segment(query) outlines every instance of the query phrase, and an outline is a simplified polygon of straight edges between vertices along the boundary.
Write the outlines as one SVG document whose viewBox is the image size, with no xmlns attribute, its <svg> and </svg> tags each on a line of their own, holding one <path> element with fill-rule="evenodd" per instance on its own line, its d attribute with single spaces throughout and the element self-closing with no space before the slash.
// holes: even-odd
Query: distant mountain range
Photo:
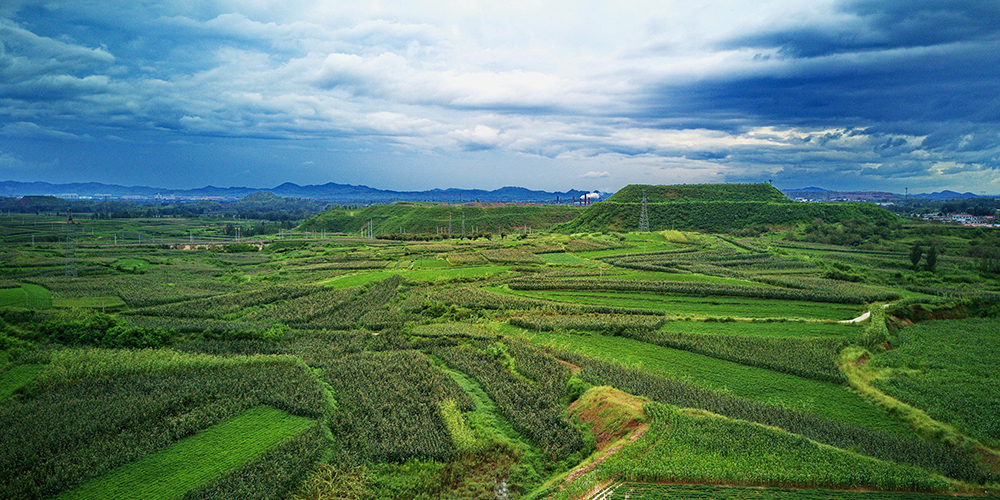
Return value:
<svg viewBox="0 0 1000 500">
<path fill-rule="evenodd" d="M 896 193 L 876 191 L 837 191 L 811 186 L 810 187 L 781 190 L 785 195 L 791 198 L 801 198 L 812 199 L 821 201 L 828 200 L 877 201 L 892 201 L 901 200 L 907 196 L 911 198 L 930 199 L 940 200 L 949 199 L 988 198 L 996 197 L 979 195 L 970 192 L 960 193 L 949 190 L 930 193 L 912 193 L 908 195 Z"/>
<path fill-rule="evenodd" d="M 0 196 L 15 197 L 30 195 L 50 195 L 65 199 L 90 199 L 99 201 L 105 199 L 144 201 L 185 201 L 207 199 L 235 201 L 257 192 L 270 192 L 278 196 L 311 199 L 346 204 L 362 204 L 389 203 L 397 201 L 463 203 L 472 202 L 487 202 L 567 203 L 571 200 L 577 200 L 588 191 L 575 190 L 552 192 L 515 187 L 505 187 L 490 191 L 478 189 L 437 189 L 422 191 L 405 191 L 383 190 L 366 186 L 331 183 L 301 186 L 293 183 L 285 183 L 272 188 L 232 187 L 227 188 L 211 186 L 192 189 L 173 189 L 142 186 L 126 186 L 98 183 L 65 183 L 2 181 L 0 185 Z M 781 190 L 785 195 L 793 199 L 799 198 L 816 200 L 893 202 L 904 198 L 903 194 L 877 191 L 835 191 L 811 186 L 802 188 Z M 963 199 L 985 197 L 969 192 L 962 193 L 947 190 L 938 192 L 908 194 L 912 198 L 935 199 Z M 601 193 L 601 200 L 613 193 Z"/>
<path fill-rule="evenodd" d="M 105 198 L 139 201 L 156 201 L 214 199 L 222 201 L 241 199 L 250 194 L 258 192 L 270 192 L 279 196 L 320 200 L 338 203 L 357 204 L 387 203 L 396 201 L 457 202 L 499 202 L 564 203 L 578 199 L 588 191 L 570 190 L 564 192 L 549 192 L 516 187 L 505 187 L 491 191 L 475 189 L 436 189 L 424 191 L 403 191 L 383 190 L 361 185 L 351 185 L 332 183 L 302 186 L 292 183 L 285 183 L 273 188 L 230 187 L 224 188 L 209 186 L 193 189 L 171 189 L 142 186 L 126 186 L 98 183 L 79 183 L 57 184 L 45 182 L 30 182 L 4 181 L 0 184 L 0 196 L 15 197 L 30 195 L 49 195 L 67 199 L 91 199 L 99 201 Z M 603 198 L 611 193 L 602 193 Z"/>
</svg>

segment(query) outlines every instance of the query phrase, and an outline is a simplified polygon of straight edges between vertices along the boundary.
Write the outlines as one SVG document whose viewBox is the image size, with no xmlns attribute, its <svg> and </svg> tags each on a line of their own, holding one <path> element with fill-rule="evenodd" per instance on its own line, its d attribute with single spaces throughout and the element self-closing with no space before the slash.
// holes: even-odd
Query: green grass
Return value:
<svg viewBox="0 0 1000 500">
<path fill-rule="evenodd" d="M 669 321 L 661 327 L 659 331 L 706 335 L 760 337 L 802 338 L 827 337 L 847 337 L 860 333 L 864 323 L 841 324 L 837 323 L 803 322 L 792 321 L 786 322 L 735 322 L 693 321 Z"/>
<path fill-rule="evenodd" d="M 111 265 L 116 268 L 135 272 L 144 270 L 152 266 L 150 262 L 142 259 L 132 258 L 124 258 L 116 261 Z"/>
<path fill-rule="evenodd" d="M 421 259 L 415 260 L 412 264 L 412 269 L 422 269 L 445 268 L 449 266 L 448 262 L 442 259 L 432 258 L 428 258 L 426 259 Z"/>
<path fill-rule="evenodd" d="M 552 253 L 538 254 L 537 256 L 544 262 L 549 265 L 559 266 L 580 267 L 598 267 L 598 263 L 581 258 L 576 254 L 562 252 L 557 253 Z"/>
<path fill-rule="evenodd" d="M 26 301 L 26 295 L 22 287 L 18 287 L 16 288 L 6 288 L 0 289 L 0 306 L 6 307 L 19 305 Z"/>
<path fill-rule="evenodd" d="M 21 307 L 33 309 L 48 309 L 52 307 L 52 300 L 51 293 L 45 288 L 41 286 L 32 284 L 23 284 L 18 288 L 10 288 L 0 289 L 0 307 Z"/>
<path fill-rule="evenodd" d="M 283 441 L 300 433 L 314 424 L 314 420 L 291 415 L 283 411 L 265 406 L 259 406 L 246 411 L 241 415 L 177 442 L 169 447 L 86 483 L 76 489 L 58 496 L 62 500 L 89 499 L 162 500 L 179 498 L 186 492 L 222 476 L 227 472 L 251 460 Z"/>
<path fill-rule="evenodd" d="M 450 281 L 460 279 L 484 278 L 505 273 L 510 269 L 506 266 L 477 266 L 473 267 L 463 267 L 415 270 L 391 270 L 349 274 L 322 281 L 320 284 L 339 289 L 363 285 L 374 282 L 383 280 L 396 274 L 400 275 L 406 280 L 431 283 L 438 281 Z"/>
<path fill-rule="evenodd" d="M 854 318 L 864 311 L 859 306 L 798 301 L 755 299 L 751 298 L 706 297 L 645 293 L 581 291 L 560 291 L 546 290 L 530 291 L 522 290 L 514 291 L 500 287 L 490 287 L 489 290 L 498 293 L 555 301 L 626 308 L 642 309 L 660 312 L 670 316 L 754 318 L 799 318 L 806 319 L 839 320 Z"/>
<path fill-rule="evenodd" d="M 615 255 L 633 255 L 638 253 L 668 251 L 684 248 L 684 246 L 660 240 L 656 241 L 627 239 L 628 243 L 634 246 L 619 248 L 580 252 L 576 252 L 576 255 L 586 258 L 590 258 L 603 257 Z"/>
<path fill-rule="evenodd" d="M 495 403 L 471 377 L 459 371 L 449 368 L 442 363 L 437 366 L 450 376 L 470 397 L 475 404 L 476 409 L 472 412 L 467 413 L 466 417 L 471 425 L 484 436 L 494 440 L 521 443 L 525 449 L 529 448 L 525 440 L 501 414 Z"/>
<path fill-rule="evenodd" d="M 895 464 L 817 443 L 782 430 L 744 421 L 735 420 L 698 410 L 679 410 L 673 407 L 653 403 L 643 406 L 649 418 L 650 428 L 643 436 L 602 463 L 598 468 L 600 476 L 625 478 L 635 481 L 654 481 L 701 482 L 746 485 L 772 485 L 806 487 L 869 488 L 888 490 L 947 491 L 950 485 L 945 479 L 915 467 Z"/>
<path fill-rule="evenodd" d="M 18 389 L 30 383 L 42 373 L 46 369 L 45 365 L 35 364 L 28 364 L 24 365 L 15 365 L 8 370 L 0 374 L 0 402 L 7 399 Z"/>
<path fill-rule="evenodd" d="M 740 364 L 689 352 L 649 344 L 626 338 L 598 335 L 576 335 L 545 332 L 529 332 L 509 327 L 505 331 L 527 338 L 533 342 L 599 359 L 637 368 L 651 374 L 684 381 L 722 393 L 808 413 L 871 429 L 891 432 L 912 437 L 915 433 L 905 424 L 844 386 Z"/>
<path fill-rule="evenodd" d="M 721 277 L 692 273 L 672 273 L 649 271 L 636 271 L 628 270 L 620 276 L 623 279 L 646 280 L 654 280 L 684 282 L 715 283 L 748 286 L 764 287 L 773 288 L 773 286 L 753 281 Z"/>
</svg>

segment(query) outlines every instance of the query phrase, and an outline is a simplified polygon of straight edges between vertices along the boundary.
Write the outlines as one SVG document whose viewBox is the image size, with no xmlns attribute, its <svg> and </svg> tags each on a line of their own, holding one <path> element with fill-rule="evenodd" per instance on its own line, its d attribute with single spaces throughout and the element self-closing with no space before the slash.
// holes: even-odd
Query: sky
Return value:
<svg viewBox="0 0 1000 500">
<path fill-rule="evenodd" d="M 177 0 L 1 0 L 0 5 L 0 180 L 107 183 L 177 188 L 342 183 L 400 190 L 515 187 L 614 191 L 626 185 L 772 181 L 776 187 L 927 192 L 948 189 L 1000 195 L 1000 2 L 948 0 L 554 1 L 474 1 Z"/>
</svg>

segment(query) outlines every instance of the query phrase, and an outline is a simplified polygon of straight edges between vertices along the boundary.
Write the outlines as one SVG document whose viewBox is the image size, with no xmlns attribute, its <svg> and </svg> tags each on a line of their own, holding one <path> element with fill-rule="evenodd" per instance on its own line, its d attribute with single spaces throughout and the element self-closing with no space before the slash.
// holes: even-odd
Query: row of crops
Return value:
<svg viewBox="0 0 1000 500">
<path fill-rule="evenodd" d="M 4 311 L 4 333 L 33 344 L 115 346 L 107 332 L 133 329 L 164 334 L 154 340 L 174 353 L 160 362 L 118 358 L 103 351 L 76 364 L 87 369 L 72 371 L 60 356 L 13 361 L 49 363 L 50 372 L 14 391 L 0 406 L 0 471 L 22 464 L 0 482 L 0 497 L 46 498 L 160 451 L 261 404 L 317 421 L 317 425 L 213 482 L 186 493 L 186 498 L 286 498 L 321 455 L 375 498 L 447 498 L 516 496 L 579 463 L 593 448 L 585 427 L 567 420 L 566 405 L 592 385 L 606 384 L 661 403 L 706 410 L 745 422 L 721 427 L 672 415 L 652 413 L 651 443 L 673 442 L 672 448 L 638 447 L 607 463 L 604 471 L 623 480 L 738 482 L 738 475 L 755 484 L 933 490 L 942 486 L 907 466 L 919 467 L 978 484 L 996 480 L 962 450 L 920 439 L 901 422 L 849 391 L 834 361 L 842 346 L 857 342 L 862 329 L 820 321 L 856 317 L 863 302 L 896 298 L 896 291 L 825 276 L 832 269 L 850 276 L 865 259 L 829 259 L 773 250 L 770 241 L 657 233 L 534 236 L 470 242 L 277 242 L 261 253 L 138 251 L 81 249 L 87 272 L 77 281 L 37 275 L 32 279 L 61 299 L 121 296 L 126 304 L 120 314 L 96 315 L 84 310 Z M 904 355 L 907 338 L 884 334 L 897 350 L 872 354 L 872 367 L 899 370 L 874 385 L 987 439 L 994 406 L 961 403 L 975 398 L 974 387 L 990 388 L 987 363 L 952 397 L 944 391 L 958 380 L 916 374 L 926 368 Z M 867 468 L 842 461 L 842 454 L 811 444 L 811 440 L 903 466 Z M 16 257 L 33 273 L 62 268 L 58 251 L 40 258 Z M 766 451 L 808 449 L 813 465 L 794 461 Z M 760 424 L 788 430 L 756 449 Z M 946 340 L 985 346 L 991 330 L 985 328 L 977 335 Z M 934 366 L 955 363 L 964 356 L 934 344 L 942 356 Z M 73 333 L 110 317 L 119 318 L 94 335 Z M 733 450 L 743 445 L 754 457 L 741 457 Z M 622 351 L 650 354 L 644 359 L 622 355 Z M 716 467 L 737 463 L 728 473 Z"/>
<path fill-rule="evenodd" d="M 72 489 L 89 479 L 95 478 L 258 405 L 266 405 L 315 420 L 323 414 L 324 396 L 319 383 L 304 365 L 291 359 L 248 358 L 230 360 L 153 351 L 137 357 L 118 351 L 86 353 L 86 360 L 71 356 L 53 359 L 54 366 L 31 390 L 31 397 L 19 397 L 0 405 L 0 471 L 0 496 L 7 498 L 47 498 Z M 258 487 L 273 487 L 261 478 Z M 304 470 L 308 464 L 298 464 L 297 469 Z M 323 437 L 313 435 L 311 443 Z"/>
<path fill-rule="evenodd" d="M 859 456 L 840 449 L 825 447 L 796 435 L 748 422 L 688 411 L 654 403 L 643 406 L 648 419 L 649 429 L 639 440 L 612 456 L 600 465 L 600 472 L 608 477 L 634 481 L 655 482 L 666 481 L 691 483 L 779 485 L 799 487 L 874 488 L 881 490 L 925 491 L 943 491 L 948 489 L 947 481 L 915 467 L 896 464 Z"/>
<path fill-rule="evenodd" d="M 626 367 L 567 352 L 559 351 L 557 356 L 582 368 L 580 377 L 593 385 L 609 385 L 635 395 L 646 397 L 658 402 L 682 407 L 703 409 L 732 418 L 777 427 L 841 449 L 850 449 L 872 457 L 916 466 L 936 471 L 948 476 L 979 483 L 990 479 L 967 454 L 946 445 L 909 438 L 852 426 L 817 416 L 721 394 L 680 381 L 651 375 L 639 369 Z"/>
<path fill-rule="evenodd" d="M 633 482 L 626 482 L 615 488 L 609 500 L 700 500 L 704 499 L 721 500 L 909 500 L 917 496 L 910 492 L 853 491 L 789 488 L 768 488 L 703 485 L 677 484 L 656 484 Z M 954 500 L 954 495 L 948 494 L 920 493 L 919 498 L 923 500 Z"/>
<path fill-rule="evenodd" d="M 603 279 L 558 279 L 535 278 L 531 279 L 519 278 L 507 282 L 510 288 L 516 290 L 570 290 L 668 293 L 698 296 L 742 297 L 781 300 L 791 300 L 847 304 L 863 304 L 868 302 L 890 300 L 900 297 L 898 293 L 886 290 L 871 289 L 866 293 L 856 293 L 860 290 L 820 290 L 784 288 L 714 283 L 641 280 L 628 280 L 611 278 Z"/>
<path fill-rule="evenodd" d="M 685 350 L 747 365 L 760 367 L 813 379 L 841 383 L 847 380 L 837 367 L 837 357 L 848 340 L 837 338 L 797 338 L 703 335 L 666 331 L 651 331 L 633 328 L 620 330 L 622 335 L 644 342 L 671 348 Z"/>
<path fill-rule="evenodd" d="M 539 360 L 528 357 L 512 357 L 508 344 L 497 342 L 482 350 L 469 345 L 432 349 L 433 354 L 443 360 L 450 366 L 473 377 L 499 408 L 504 418 L 511 423 L 518 432 L 530 439 L 554 461 L 563 460 L 585 449 L 584 442 L 579 430 L 568 423 L 563 414 L 563 406 L 561 402 L 569 375 L 568 368 L 541 369 Z M 558 366 L 551 358 L 547 364 L 552 367 Z M 532 359 L 522 367 L 520 363 L 523 359 Z"/>
</svg>

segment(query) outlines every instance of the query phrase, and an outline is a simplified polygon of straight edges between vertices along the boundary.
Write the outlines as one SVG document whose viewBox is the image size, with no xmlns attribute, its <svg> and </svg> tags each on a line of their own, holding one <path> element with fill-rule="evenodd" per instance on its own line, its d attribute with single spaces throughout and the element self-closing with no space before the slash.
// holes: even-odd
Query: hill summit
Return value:
<svg viewBox="0 0 1000 500">
<path fill-rule="evenodd" d="M 645 191 L 648 203 L 707 202 L 771 202 L 784 203 L 792 201 L 780 191 L 769 184 L 691 184 L 687 185 L 629 185 L 621 189 L 606 201 L 614 203 L 641 203 Z"/>
<path fill-rule="evenodd" d="M 557 229 L 565 232 L 638 231 L 643 195 L 645 191 L 650 230 L 674 229 L 713 232 L 724 232 L 758 225 L 777 226 L 809 222 L 819 218 L 829 222 L 841 222 L 853 219 L 867 223 L 897 220 L 896 215 L 874 204 L 850 203 L 805 203 L 792 201 L 770 184 L 702 184 L 698 185 L 628 185 L 605 201 L 589 207 L 573 220 L 561 225 Z"/>
</svg>

